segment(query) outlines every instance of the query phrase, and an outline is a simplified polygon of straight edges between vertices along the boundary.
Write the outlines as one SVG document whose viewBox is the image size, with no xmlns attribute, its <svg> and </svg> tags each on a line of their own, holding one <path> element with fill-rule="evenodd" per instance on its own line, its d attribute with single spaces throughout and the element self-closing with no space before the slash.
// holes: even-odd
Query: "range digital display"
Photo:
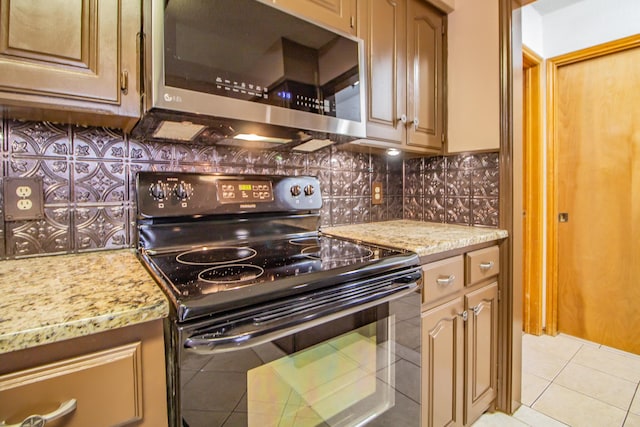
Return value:
<svg viewBox="0 0 640 427">
<path fill-rule="evenodd" d="M 218 198 L 221 203 L 251 203 L 270 202 L 274 200 L 271 181 L 229 181 L 225 180 L 217 182 L 218 194 Z"/>
</svg>

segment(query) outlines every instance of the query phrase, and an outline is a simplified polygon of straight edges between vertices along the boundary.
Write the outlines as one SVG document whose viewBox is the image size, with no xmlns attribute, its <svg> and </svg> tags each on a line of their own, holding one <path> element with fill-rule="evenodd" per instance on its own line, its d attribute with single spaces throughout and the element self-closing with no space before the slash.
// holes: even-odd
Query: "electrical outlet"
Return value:
<svg viewBox="0 0 640 427">
<path fill-rule="evenodd" d="M 44 210 L 43 206 L 44 202 L 43 183 L 42 178 L 38 177 L 9 177 L 3 179 L 4 195 L 4 216 L 6 221 L 31 220 L 44 219 Z"/>
<path fill-rule="evenodd" d="M 31 200 L 27 199 L 19 199 L 17 202 L 17 208 L 20 210 L 29 210 L 33 207 L 33 203 Z"/>
<path fill-rule="evenodd" d="M 383 203 L 383 186 L 381 182 L 373 182 L 372 187 L 372 204 L 374 205 L 378 205 Z"/>
</svg>

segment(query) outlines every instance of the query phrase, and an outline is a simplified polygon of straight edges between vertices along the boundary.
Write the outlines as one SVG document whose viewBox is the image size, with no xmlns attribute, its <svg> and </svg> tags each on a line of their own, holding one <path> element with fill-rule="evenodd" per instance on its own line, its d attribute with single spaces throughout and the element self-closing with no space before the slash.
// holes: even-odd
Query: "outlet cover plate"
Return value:
<svg viewBox="0 0 640 427">
<path fill-rule="evenodd" d="M 4 213 L 4 221 L 33 220 L 39 220 L 44 218 L 44 204 L 43 181 L 41 177 L 8 177 L 3 179 Z M 24 208 L 19 209 L 19 205 Z M 26 202 L 28 199 L 31 203 Z M 24 209 L 25 206 L 30 208 Z"/>
</svg>

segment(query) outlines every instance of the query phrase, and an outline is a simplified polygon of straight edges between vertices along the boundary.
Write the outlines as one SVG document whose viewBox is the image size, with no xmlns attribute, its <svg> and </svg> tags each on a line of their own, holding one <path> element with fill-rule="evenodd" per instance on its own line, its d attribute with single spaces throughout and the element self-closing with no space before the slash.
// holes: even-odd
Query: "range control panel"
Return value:
<svg viewBox="0 0 640 427">
<path fill-rule="evenodd" d="M 272 185 L 271 181 L 247 181 L 219 180 L 217 181 L 218 199 L 222 203 L 254 202 L 258 203 L 274 200 Z"/>
<path fill-rule="evenodd" d="M 147 218 L 158 217 L 227 214 L 236 214 L 252 212 L 290 212 L 319 210 L 322 206 L 322 201 L 319 183 L 317 177 L 307 176 L 231 175 L 174 172 L 139 172 L 136 181 L 136 188 L 138 215 Z"/>
</svg>

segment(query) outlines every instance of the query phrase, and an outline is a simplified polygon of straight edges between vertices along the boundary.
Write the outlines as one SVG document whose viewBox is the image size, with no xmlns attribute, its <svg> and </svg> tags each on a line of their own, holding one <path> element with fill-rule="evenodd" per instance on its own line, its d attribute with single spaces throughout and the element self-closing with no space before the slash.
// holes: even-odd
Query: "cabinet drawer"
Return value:
<svg viewBox="0 0 640 427">
<path fill-rule="evenodd" d="M 423 303 L 428 303 L 450 295 L 460 290 L 464 287 L 464 267 L 462 255 L 428 264 L 423 266 Z"/>
<path fill-rule="evenodd" d="M 67 402 L 76 407 L 58 420 L 54 425 L 68 427 L 124 425 L 142 419 L 141 350 L 141 343 L 138 342 L 18 372 L 0 376 L 0 422 L 10 425 L 19 424 L 29 416 L 34 414 L 43 415 L 50 414 Z M 75 406 L 71 401 L 75 399 Z"/>
<path fill-rule="evenodd" d="M 471 252 L 466 254 L 466 270 L 467 274 L 466 279 L 466 284 L 471 285 L 479 282 L 487 278 L 495 276 L 499 273 L 499 246 L 493 246 L 491 247 Z"/>
</svg>

